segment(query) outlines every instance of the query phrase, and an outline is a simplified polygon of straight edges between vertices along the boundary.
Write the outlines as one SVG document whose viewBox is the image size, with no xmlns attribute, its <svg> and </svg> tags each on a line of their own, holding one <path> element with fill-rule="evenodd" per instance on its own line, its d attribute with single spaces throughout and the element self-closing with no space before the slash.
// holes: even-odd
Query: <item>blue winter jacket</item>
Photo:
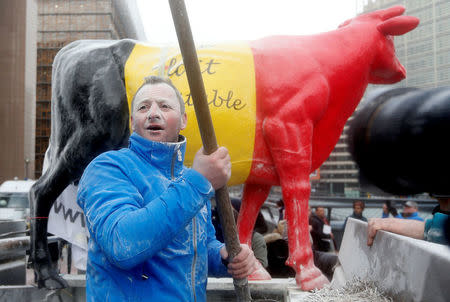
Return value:
<svg viewBox="0 0 450 302">
<path fill-rule="evenodd" d="M 421 217 L 420 217 L 418 212 L 412 212 L 410 216 L 406 217 L 403 216 L 399 214 L 396 218 L 407 219 L 414 220 L 423 221 L 425 220 Z"/>
<path fill-rule="evenodd" d="M 86 169 L 80 181 L 78 191 L 78 203 L 84 211 L 90 235 L 88 256 L 86 285 L 87 301 L 206 301 L 206 284 L 208 274 L 216 276 L 227 276 L 226 268 L 222 263 L 219 251 L 223 244 L 216 240 L 211 218 L 209 199 L 213 190 L 207 179 L 197 172 L 183 166 L 183 162 L 186 143 L 185 139 L 180 143 L 161 143 L 150 141 L 134 133 L 130 138 L 129 148 L 103 153 L 93 160 Z"/>
</svg>

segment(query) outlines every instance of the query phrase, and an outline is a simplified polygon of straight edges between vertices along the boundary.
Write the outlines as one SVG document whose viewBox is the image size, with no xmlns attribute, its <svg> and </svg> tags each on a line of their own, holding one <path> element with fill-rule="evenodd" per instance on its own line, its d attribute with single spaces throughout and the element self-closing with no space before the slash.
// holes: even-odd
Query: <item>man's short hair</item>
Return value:
<svg viewBox="0 0 450 302">
<path fill-rule="evenodd" d="M 161 83 L 167 84 L 168 85 L 174 90 L 180 105 L 180 110 L 181 114 L 185 114 L 185 106 L 184 101 L 179 90 L 175 87 L 170 79 L 171 78 L 156 76 L 151 75 L 153 76 L 144 77 L 144 82 L 137 90 L 134 95 L 132 99 L 131 106 L 131 111 L 133 111 L 129 114 L 132 114 L 134 109 L 134 101 L 137 94 L 145 85 L 153 85 Z"/>
<path fill-rule="evenodd" d="M 356 205 L 359 205 L 364 211 L 365 205 L 365 203 L 364 202 L 360 200 L 357 200 L 353 202 L 353 207 L 354 209 Z"/>
<path fill-rule="evenodd" d="M 407 201 L 404 205 L 404 206 L 409 207 L 418 208 L 418 204 L 416 202 L 412 201 Z"/>
</svg>

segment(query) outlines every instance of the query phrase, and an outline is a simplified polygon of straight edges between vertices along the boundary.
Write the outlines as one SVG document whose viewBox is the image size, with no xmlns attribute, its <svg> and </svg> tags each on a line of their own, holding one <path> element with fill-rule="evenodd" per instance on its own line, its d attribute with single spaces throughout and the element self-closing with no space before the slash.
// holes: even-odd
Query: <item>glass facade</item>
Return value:
<svg viewBox="0 0 450 302">
<path fill-rule="evenodd" d="M 120 39 L 124 38 L 141 39 L 145 38 L 142 28 L 134 24 L 141 24 L 135 6 L 135 1 L 125 0 L 38 0 L 37 69 L 36 106 L 36 132 L 35 155 L 35 179 L 41 177 L 44 155 L 49 143 L 51 120 L 51 77 L 53 60 L 58 51 L 65 45 L 73 41 L 83 39 Z"/>
</svg>

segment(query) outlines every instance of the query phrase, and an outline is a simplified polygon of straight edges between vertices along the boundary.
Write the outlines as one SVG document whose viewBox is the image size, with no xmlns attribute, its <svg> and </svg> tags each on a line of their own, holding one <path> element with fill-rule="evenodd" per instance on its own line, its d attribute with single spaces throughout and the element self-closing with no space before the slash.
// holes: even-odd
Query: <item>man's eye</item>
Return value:
<svg viewBox="0 0 450 302">
<path fill-rule="evenodd" d="M 142 111 L 147 109 L 147 106 L 145 105 L 140 105 L 142 106 L 138 107 L 138 111 Z"/>
<path fill-rule="evenodd" d="M 162 103 L 161 108 L 167 109 L 170 109 L 171 107 L 167 104 L 163 104 Z"/>
</svg>

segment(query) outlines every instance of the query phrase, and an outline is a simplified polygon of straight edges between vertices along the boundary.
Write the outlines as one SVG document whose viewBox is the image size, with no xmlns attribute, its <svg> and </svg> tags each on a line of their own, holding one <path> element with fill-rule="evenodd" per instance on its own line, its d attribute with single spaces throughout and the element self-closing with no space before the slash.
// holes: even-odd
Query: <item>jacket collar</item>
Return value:
<svg viewBox="0 0 450 302">
<path fill-rule="evenodd" d="M 356 214 L 354 211 L 352 215 L 355 219 L 356 218 L 361 219 L 363 217 L 362 213 L 360 214 Z"/>
<path fill-rule="evenodd" d="M 179 138 L 179 142 L 174 143 L 164 142 L 157 142 L 146 139 L 134 132 L 129 139 L 129 148 L 155 167 L 168 177 L 176 177 L 182 172 L 186 145 L 186 138 L 180 134 Z"/>
</svg>

